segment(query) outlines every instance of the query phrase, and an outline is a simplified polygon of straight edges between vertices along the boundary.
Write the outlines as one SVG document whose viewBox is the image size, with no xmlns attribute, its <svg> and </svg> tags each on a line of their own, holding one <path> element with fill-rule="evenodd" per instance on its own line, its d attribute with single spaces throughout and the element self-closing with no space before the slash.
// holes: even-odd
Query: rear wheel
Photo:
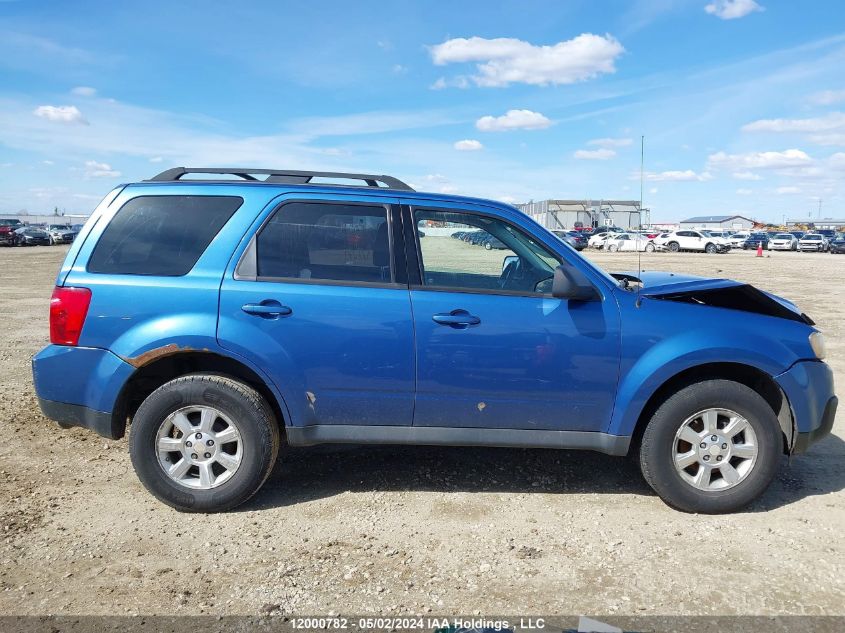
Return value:
<svg viewBox="0 0 845 633">
<path fill-rule="evenodd" d="M 486 250 L 492 250 L 492 244 L 489 242 L 485 242 L 484 246 Z"/>
<path fill-rule="evenodd" d="M 777 418 L 771 408 L 761 396 L 746 386 L 729 380 L 706 380 L 687 387 L 668 398 L 655 412 L 644 431 L 639 454 L 641 470 L 647 482 L 667 504 L 683 511 L 714 514 L 736 511 L 757 498 L 768 486 L 775 475 L 781 458 L 782 436 Z"/>
<path fill-rule="evenodd" d="M 261 486 L 269 475 L 278 455 L 280 436 L 278 423 L 265 399 L 249 386 L 227 377 L 195 373 L 172 380 L 155 391 L 141 404 L 132 422 L 129 444 L 131 460 L 141 482 L 159 500 L 179 510 L 193 512 L 212 512 L 229 510 L 249 499 Z"/>
<path fill-rule="evenodd" d="M 612 244 L 608 246 L 607 249 L 609 252 L 615 252 L 619 249 L 618 248 L 615 244 Z"/>
<path fill-rule="evenodd" d="M 679 243 L 675 242 L 670 242 L 667 246 L 669 251 L 672 252 L 679 252 L 680 248 L 680 247 Z"/>
</svg>

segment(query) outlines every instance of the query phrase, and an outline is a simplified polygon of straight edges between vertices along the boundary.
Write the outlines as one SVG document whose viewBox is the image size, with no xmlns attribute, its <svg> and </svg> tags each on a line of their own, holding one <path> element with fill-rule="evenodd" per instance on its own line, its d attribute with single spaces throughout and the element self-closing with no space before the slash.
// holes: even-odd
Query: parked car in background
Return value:
<svg viewBox="0 0 845 633">
<path fill-rule="evenodd" d="M 699 231 L 687 230 L 678 230 L 655 238 L 654 242 L 656 246 L 664 247 L 671 252 L 678 252 L 683 250 L 690 251 L 702 251 L 708 253 L 713 253 L 726 252 L 728 248 L 727 244 L 723 238 L 710 237 Z"/>
<path fill-rule="evenodd" d="M 637 233 L 622 233 L 620 234 L 615 234 L 608 238 L 604 243 L 604 249 L 610 252 L 625 251 L 655 252 L 656 248 L 654 241 L 649 239 L 644 235 Z"/>
<path fill-rule="evenodd" d="M 49 233 L 41 229 L 33 227 L 22 227 L 14 230 L 14 245 L 19 246 L 25 246 L 42 245 L 47 246 L 51 244 Z"/>
<path fill-rule="evenodd" d="M 637 459 L 646 482 L 671 506 L 696 514 L 734 512 L 758 498 L 773 481 L 786 455 L 801 452 L 830 433 L 838 405 L 822 335 L 795 304 L 742 282 L 657 272 L 607 273 L 568 247 L 525 214 L 502 202 L 419 192 L 391 176 L 271 170 L 173 168 L 143 182 L 121 185 L 105 197 L 60 266 L 49 306 L 50 343 L 32 359 L 34 386 L 42 412 L 63 427 L 80 426 L 116 440 L 131 426 L 127 446 L 138 479 L 160 501 L 187 512 L 227 511 L 246 501 L 265 483 L 283 444 L 290 447 L 341 443 L 578 448 Z M 467 247 L 447 238 L 415 239 L 416 228 L 449 224 L 474 227 L 504 242 L 511 251 L 500 264 L 467 256 Z M 60 477 L 106 477 L 87 462 Z M 706 557 L 719 556 L 717 543 L 688 541 Z M 349 186 L 313 182 L 326 177 L 352 180 Z M 172 524 L 188 531 L 191 520 L 172 517 Z M 53 441 L 59 430 L 31 429 Z M 231 180 L 208 183 L 207 174 L 218 174 Z M 337 240 L 339 229 L 354 239 Z M 683 524 L 702 526 L 694 516 Z"/>
<path fill-rule="evenodd" d="M 768 247 L 769 239 L 768 233 L 760 232 L 756 232 L 750 234 L 742 244 L 743 250 L 756 249 L 761 246 L 764 250 Z"/>
<path fill-rule="evenodd" d="M 824 236 L 818 233 L 806 233 L 799 241 L 798 246 L 798 250 L 805 252 L 825 252 L 828 248 L 828 243 Z"/>
<path fill-rule="evenodd" d="M 591 235 L 588 240 L 588 247 L 600 249 L 603 248 L 605 240 L 615 234 L 615 232 L 604 231 L 600 231 Z"/>
<path fill-rule="evenodd" d="M 769 250 L 782 250 L 795 251 L 798 247 L 798 239 L 790 233 L 777 233 L 769 240 Z"/>
<path fill-rule="evenodd" d="M 58 225 L 54 224 L 48 226 L 47 231 L 50 238 L 51 244 L 62 244 L 71 243 L 77 234 L 69 225 Z"/>
<path fill-rule="evenodd" d="M 800 240 L 805 234 L 807 232 L 801 231 L 790 231 L 790 233 L 798 239 Z"/>
<path fill-rule="evenodd" d="M 750 231 L 740 231 L 732 234 L 727 239 L 728 244 L 733 248 L 741 248 L 750 235 Z"/>
<path fill-rule="evenodd" d="M 12 247 L 15 243 L 15 238 L 14 227 L 7 225 L 0 224 L 0 245 Z"/>
<path fill-rule="evenodd" d="M 841 254 L 845 253 L 845 234 L 840 232 L 829 242 L 828 249 L 831 254 Z"/>
<path fill-rule="evenodd" d="M 507 245 L 497 238 L 491 235 L 484 239 L 481 243 L 486 250 L 505 250 L 509 248 Z"/>
<path fill-rule="evenodd" d="M 589 237 L 581 231 L 573 230 L 569 231 L 559 230 L 553 230 L 552 233 L 564 240 L 577 250 L 580 251 L 587 247 L 589 242 Z"/>
</svg>

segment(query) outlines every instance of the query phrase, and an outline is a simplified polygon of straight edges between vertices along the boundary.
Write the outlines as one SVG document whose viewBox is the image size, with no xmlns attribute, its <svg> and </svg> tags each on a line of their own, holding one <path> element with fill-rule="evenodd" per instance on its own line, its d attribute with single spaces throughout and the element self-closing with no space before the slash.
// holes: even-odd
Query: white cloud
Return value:
<svg viewBox="0 0 845 633">
<path fill-rule="evenodd" d="M 430 48 L 433 62 L 438 66 L 453 63 L 476 62 L 477 73 L 470 78 L 477 86 L 488 87 L 506 86 L 512 83 L 524 83 L 533 85 L 570 84 L 591 79 L 601 74 L 615 72 L 614 60 L 625 51 L 621 44 L 609 33 L 603 36 L 585 33 L 574 38 L 549 46 L 539 46 L 514 38 L 501 38 L 489 39 L 478 37 L 451 39 Z"/>
<path fill-rule="evenodd" d="M 38 107 L 32 112 L 35 116 L 52 121 L 66 123 L 78 123 L 88 125 L 88 123 L 76 106 L 61 106 L 43 105 Z"/>
<path fill-rule="evenodd" d="M 713 0 L 711 3 L 705 6 L 705 11 L 709 14 L 714 15 L 724 20 L 728 20 L 741 18 L 753 12 L 765 10 L 754 0 Z"/>
<path fill-rule="evenodd" d="M 89 178 L 115 178 L 120 176 L 122 172 L 113 169 L 109 164 L 101 163 L 91 160 L 85 162 L 85 175 Z"/>
<path fill-rule="evenodd" d="M 742 127 L 743 131 L 752 132 L 797 133 L 806 134 L 809 141 L 819 145 L 845 145 L 845 112 L 832 112 L 824 116 L 801 119 L 765 119 L 752 122 Z"/>
<path fill-rule="evenodd" d="M 601 138 L 599 139 L 594 139 L 587 142 L 587 145 L 609 148 L 616 148 L 629 146 L 633 143 L 631 138 Z"/>
<path fill-rule="evenodd" d="M 546 128 L 551 125 L 551 121 L 546 117 L 540 113 L 529 110 L 519 110 L 514 109 L 508 110 L 506 114 L 498 117 L 488 115 L 482 117 L 476 121 L 476 128 L 482 131 L 505 131 L 519 129 L 533 130 Z"/>
<path fill-rule="evenodd" d="M 784 186 L 776 188 L 776 194 L 783 195 L 796 194 L 801 192 L 801 188 L 794 186 Z"/>
<path fill-rule="evenodd" d="M 774 169 L 792 167 L 798 167 L 810 164 L 812 160 L 804 151 L 796 149 L 789 149 L 784 151 L 753 152 L 742 154 L 728 154 L 721 151 L 710 155 L 708 159 L 708 165 L 713 168 L 726 168 L 740 171 L 750 169 Z"/>
<path fill-rule="evenodd" d="M 86 86 L 79 86 L 71 89 L 71 94 L 76 96 L 87 97 L 92 97 L 96 95 L 97 91 L 95 88 Z"/>
<path fill-rule="evenodd" d="M 762 180 L 762 177 L 750 171 L 739 171 L 732 174 L 734 179 L 740 180 L 755 181 Z"/>
<path fill-rule="evenodd" d="M 517 200 L 513 196 L 507 195 L 502 196 L 498 197 L 498 200 L 507 204 L 515 204 Z"/>
<path fill-rule="evenodd" d="M 405 74 L 409 71 L 407 67 L 400 64 L 394 64 L 392 67 L 392 72 L 395 74 Z"/>
<path fill-rule="evenodd" d="M 841 129 L 845 128 L 845 113 L 839 112 L 833 112 L 821 117 L 801 119 L 763 119 L 744 125 L 741 130 L 755 132 L 759 131 L 774 132 L 822 132 Z"/>
<path fill-rule="evenodd" d="M 160 163 L 164 161 L 163 157 L 159 156 L 154 156 L 156 157 L 151 157 L 149 160 L 150 163 Z"/>
<path fill-rule="evenodd" d="M 649 193 L 651 194 L 655 194 L 658 193 L 658 189 L 657 187 L 653 187 L 649 189 Z"/>
<path fill-rule="evenodd" d="M 459 76 L 449 79 L 442 77 L 439 78 L 429 87 L 433 90 L 441 90 L 449 87 L 453 87 L 463 89 L 470 87 L 470 82 L 465 76 Z"/>
<path fill-rule="evenodd" d="M 828 159 L 831 167 L 835 169 L 845 169 L 845 152 L 839 152 L 832 155 Z"/>
<path fill-rule="evenodd" d="M 710 180 L 713 176 L 708 172 L 697 173 L 692 170 L 670 170 L 661 172 L 645 174 L 645 179 L 649 181 L 669 181 L 682 182 L 703 181 Z"/>
<path fill-rule="evenodd" d="M 813 94 L 808 97 L 807 101 L 816 105 L 826 106 L 831 105 L 845 101 L 845 89 L 839 90 L 827 90 L 818 92 Z"/>
<path fill-rule="evenodd" d="M 596 150 L 585 150 L 581 149 L 574 152 L 573 157 L 577 159 L 596 160 L 606 160 L 615 157 L 616 153 L 613 149 L 601 148 Z"/>
<path fill-rule="evenodd" d="M 736 194 L 741 195 L 750 195 L 754 192 L 753 191 L 752 189 L 744 188 L 740 188 L 736 190 Z"/>
<path fill-rule="evenodd" d="M 464 139 L 466 140 L 461 140 L 454 143 L 454 149 L 461 151 L 475 151 L 483 149 L 483 145 L 479 141 L 471 139 Z"/>
</svg>

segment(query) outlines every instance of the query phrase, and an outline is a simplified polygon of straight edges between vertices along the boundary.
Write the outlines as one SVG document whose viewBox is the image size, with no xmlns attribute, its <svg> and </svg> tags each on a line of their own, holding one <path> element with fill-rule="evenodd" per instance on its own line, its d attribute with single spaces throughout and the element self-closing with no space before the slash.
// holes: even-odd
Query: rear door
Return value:
<svg viewBox="0 0 845 633">
<path fill-rule="evenodd" d="M 414 391 L 413 328 L 404 257 L 395 256 L 402 238 L 396 223 L 397 200 L 381 197 L 299 194 L 281 197 L 258 219 L 244 249 L 230 265 L 221 288 L 218 338 L 221 345 L 245 357 L 269 374 L 286 401 L 292 426 L 323 425 L 411 425 Z"/>
</svg>

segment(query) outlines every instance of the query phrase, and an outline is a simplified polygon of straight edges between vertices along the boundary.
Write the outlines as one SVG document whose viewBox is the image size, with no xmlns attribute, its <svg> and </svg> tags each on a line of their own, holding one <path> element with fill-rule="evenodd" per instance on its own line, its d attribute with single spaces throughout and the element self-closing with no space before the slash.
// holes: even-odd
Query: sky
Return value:
<svg viewBox="0 0 845 633">
<path fill-rule="evenodd" d="M 763 221 L 818 217 L 845 217 L 845 2 L 836 0 L 589 0 L 312 2 L 119 2 L 0 0 L 0 211 L 88 213 L 117 184 L 141 180 L 171 166 L 242 166 L 382 173 L 396 176 L 421 190 L 492 198 L 511 203 L 550 198 L 639 199 L 641 138 L 645 137 L 643 198 L 653 221 L 673 221 L 704 214 L 741 214 Z"/>
</svg>

